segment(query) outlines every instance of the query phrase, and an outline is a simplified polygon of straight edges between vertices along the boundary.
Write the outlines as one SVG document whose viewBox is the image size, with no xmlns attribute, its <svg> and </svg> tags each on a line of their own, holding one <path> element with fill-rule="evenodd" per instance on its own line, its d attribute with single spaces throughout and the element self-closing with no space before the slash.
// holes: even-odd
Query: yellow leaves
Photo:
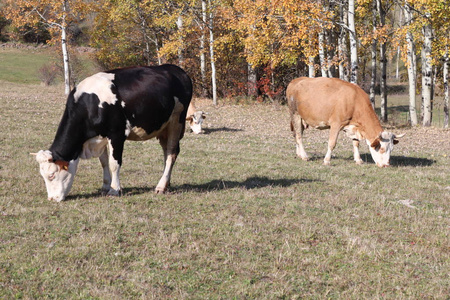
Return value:
<svg viewBox="0 0 450 300">
<path fill-rule="evenodd" d="M 257 0 L 253 1 L 243 0 L 236 0 L 234 7 L 234 15 L 237 18 L 230 18 L 230 23 L 229 27 L 237 31 L 241 35 L 242 41 L 245 46 L 247 61 L 256 66 L 270 63 L 274 67 L 280 64 L 294 61 L 300 54 L 299 49 L 309 44 L 309 40 L 308 36 L 316 34 L 324 28 L 330 28 L 332 23 L 327 20 L 331 19 L 333 12 L 325 10 L 324 6 L 319 2 L 314 1 L 284 0 Z"/>
</svg>

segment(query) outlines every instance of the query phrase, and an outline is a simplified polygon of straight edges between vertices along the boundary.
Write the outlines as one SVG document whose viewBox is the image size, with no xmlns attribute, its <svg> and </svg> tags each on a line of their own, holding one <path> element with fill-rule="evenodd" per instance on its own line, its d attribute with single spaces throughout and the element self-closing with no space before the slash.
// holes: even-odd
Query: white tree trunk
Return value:
<svg viewBox="0 0 450 300">
<path fill-rule="evenodd" d="M 415 45 L 414 38 L 412 32 L 408 31 L 406 35 L 407 45 L 407 65 L 409 85 L 409 107 L 410 121 L 412 126 L 416 126 L 418 123 L 416 104 L 417 66 L 417 61 Z M 405 0 L 404 12 L 406 24 L 411 24 L 412 20 L 412 13 L 409 4 Z"/>
<path fill-rule="evenodd" d="M 158 39 L 155 33 L 155 37 L 154 42 L 157 55 L 158 65 L 162 65 L 162 59 L 160 54 L 159 53 L 159 48 Z"/>
<path fill-rule="evenodd" d="M 444 83 L 444 128 L 449 128 L 449 100 L 450 96 L 449 87 L 449 79 L 450 59 L 449 55 L 448 46 L 446 52 L 444 59 L 443 77 Z"/>
<path fill-rule="evenodd" d="M 202 22 L 200 28 L 201 28 L 200 47 L 200 57 L 201 79 L 201 87 L 202 93 L 201 91 L 202 96 L 206 96 L 207 94 L 206 81 L 206 64 L 205 43 L 205 26 L 207 22 L 206 1 L 207 0 L 203 0 L 201 1 L 202 9 Z"/>
<path fill-rule="evenodd" d="M 217 95 L 216 74 L 215 62 L 214 53 L 214 47 L 213 20 L 213 10 L 211 5 L 211 1 L 208 1 L 210 11 L 209 20 L 209 34 L 210 38 L 209 45 L 210 50 L 211 70 L 212 91 L 213 99 L 213 105 L 217 105 Z"/>
<path fill-rule="evenodd" d="M 63 14 L 61 28 L 61 41 L 63 58 L 64 74 L 65 90 L 65 94 L 68 95 L 69 94 L 71 89 L 70 84 L 71 79 L 70 78 L 70 70 L 69 55 L 67 47 L 67 40 L 66 23 L 65 19 L 67 10 L 67 1 L 64 1 L 63 6 Z"/>
<path fill-rule="evenodd" d="M 423 39 L 424 39 L 422 51 L 422 99 L 423 115 L 422 126 L 431 126 L 432 120 L 432 96 L 433 74 L 431 57 L 432 43 L 433 36 L 432 35 L 432 26 L 428 22 L 423 28 Z"/>
<path fill-rule="evenodd" d="M 351 65 L 350 78 L 350 82 L 353 83 L 357 84 L 358 76 L 358 62 L 357 45 L 357 41 L 355 25 L 355 0 L 349 0 L 348 3 L 349 3 L 348 10 L 348 25 L 350 32 L 350 55 Z"/>
<path fill-rule="evenodd" d="M 248 63 L 247 66 L 247 95 L 250 97 L 256 97 L 257 95 L 257 76 L 256 71 L 252 64 Z"/>
<path fill-rule="evenodd" d="M 376 86 L 377 70 L 377 40 L 375 37 L 372 42 L 371 53 L 371 76 L 370 91 L 369 96 L 372 107 L 375 109 L 375 90 Z M 373 33 L 375 34 L 377 26 L 377 0 L 373 0 L 372 9 L 372 13 Z"/>
<path fill-rule="evenodd" d="M 400 79 L 399 72 L 399 64 L 401 52 L 400 46 L 397 47 L 396 65 L 396 80 L 398 80 Z M 399 23 L 401 27 L 402 21 L 402 12 L 400 9 L 399 18 Z"/>
<path fill-rule="evenodd" d="M 321 30 L 318 35 L 319 49 L 319 55 L 321 70 L 321 76 L 323 77 L 327 77 L 327 70 L 324 45 L 324 40 L 325 40 L 324 36 L 324 32 L 325 31 Z"/>
<path fill-rule="evenodd" d="M 380 82 L 380 101 L 381 119 L 384 123 L 388 121 L 387 102 L 387 66 L 386 47 L 386 43 L 382 42 L 380 45 L 380 71 L 381 75 Z M 381 2 L 381 0 L 377 0 L 377 8 L 379 13 L 380 19 L 380 25 L 385 27 L 385 20 L 386 14 Z"/>
<path fill-rule="evenodd" d="M 310 56 L 308 60 L 308 75 L 310 78 L 314 78 L 315 77 L 315 73 L 314 58 L 313 56 Z"/>
<path fill-rule="evenodd" d="M 347 39 L 347 31 L 345 27 L 348 26 L 348 15 L 346 6 L 347 2 L 343 1 L 340 5 L 340 20 L 342 24 L 340 33 L 339 38 L 338 52 L 339 58 L 339 78 L 343 80 L 348 81 L 349 80 L 348 76 L 347 63 L 346 63 L 349 56 L 348 54 Z"/>
<path fill-rule="evenodd" d="M 380 82 L 380 105 L 381 119 L 384 123 L 388 121 L 387 100 L 387 81 L 386 83 L 387 77 L 387 64 L 386 49 L 386 45 L 387 44 L 383 43 L 380 46 L 380 71 L 381 75 Z"/>
<path fill-rule="evenodd" d="M 179 32 L 179 40 L 178 55 L 179 66 L 182 67 L 184 66 L 183 46 L 183 40 L 182 36 L 183 28 L 183 17 L 180 15 L 179 15 L 176 22 L 177 28 Z"/>
</svg>

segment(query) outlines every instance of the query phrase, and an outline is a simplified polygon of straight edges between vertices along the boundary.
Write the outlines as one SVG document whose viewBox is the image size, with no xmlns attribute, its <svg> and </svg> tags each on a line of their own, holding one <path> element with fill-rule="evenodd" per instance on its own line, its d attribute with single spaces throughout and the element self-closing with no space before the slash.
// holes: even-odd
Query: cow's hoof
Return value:
<svg viewBox="0 0 450 300">
<path fill-rule="evenodd" d="M 106 194 L 106 196 L 111 197 L 116 197 L 120 196 L 121 192 L 121 190 L 110 189 Z"/>
<path fill-rule="evenodd" d="M 158 194 L 164 194 L 166 191 L 166 189 L 160 188 L 156 187 L 158 188 L 155 188 L 155 193 Z"/>
<path fill-rule="evenodd" d="M 362 165 L 363 164 L 363 160 L 357 160 L 355 161 L 357 165 Z"/>
<path fill-rule="evenodd" d="M 331 165 L 330 161 L 324 161 L 323 165 L 328 166 L 330 166 Z"/>
<path fill-rule="evenodd" d="M 297 153 L 296 158 L 298 158 L 304 161 L 308 161 L 309 159 L 309 157 L 305 156 L 307 157 L 299 155 Z"/>
</svg>

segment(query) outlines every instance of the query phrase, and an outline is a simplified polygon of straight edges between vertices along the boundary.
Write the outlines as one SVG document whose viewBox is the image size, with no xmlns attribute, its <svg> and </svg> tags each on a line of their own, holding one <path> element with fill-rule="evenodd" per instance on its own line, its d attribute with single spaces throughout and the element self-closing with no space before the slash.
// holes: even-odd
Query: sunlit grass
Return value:
<svg viewBox="0 0 450 300">
<path fill-rule="evenodd" d="M 449 253 L 449 168 L 450 131 L 435 129 L 390 129 L 396 133 L 408 133 L 394 149 L 391 168 L 379 169 L 373 164 L 365 144 L 360 147 L 365 164 L 359 167 L 352 161 L 351 142 L 341 135 L 330 167 L 321 164 L 326 150 L 327 131 L 306 130 L 305 146 L 312 158 L 308 163 L 296 158 L 293 138 L 289 130 L 287 107 L 267 105 L 214 107 L 198 103 L 208 114 L 204 136 L 186 133 L 181 145 L 181 152 L 174 169 L 170 194 L 154 195 L 153 190 L 162 172 L 162 151 L 157 141 L 126 143 L 121 177 L 124 195 L 119 198 L 100 197 L 101 173 L 99 160 L 82 161 L 69 198 L 63 203 L 47 202 L 44 184 L 36 163 L 29 153 L 48 148 L 51 143 L 63 110 L 65 99 L 60 86 L 45 87 L 9 83 L 0 85 L 0 116 L 0 298 L 161 299 L 171 298 L 182 299 L 266 299 L 327 298 L 354 299 L 379 298 L 446 299 L 450 292 L 448 285 Z"/>
</svg>

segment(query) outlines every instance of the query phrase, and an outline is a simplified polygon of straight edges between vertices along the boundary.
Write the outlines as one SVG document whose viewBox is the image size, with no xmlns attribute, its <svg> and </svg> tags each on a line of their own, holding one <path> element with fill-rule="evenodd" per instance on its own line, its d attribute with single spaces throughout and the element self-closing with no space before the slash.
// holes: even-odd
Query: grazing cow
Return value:
<svg viewBox="0 0 450 300">
<path fill-rule="evenodd" d="M 156 137 L 163 149 L 165 163 L 164 172 L 155 189 L 155 193 L 162 193 L 166 191 L 170 183 L 171 171 L 180 150 L 179 143 L 184 133 L 186 113 L 192 97 L 192 83 L 188 75 L 178 67 L 171 64 L 153 67 L 137 67 L 118 69 L 98 73 L 83 80 L 72 91 L 68 97 L 65 110 L 54 140 L 49 150 L 42 150 L 35 154 L 46 185 L 49 200 L 62 201 L 70 191 L 80 158 L 87 159 L 94 157 L 99 157 L 103 170 L 103 180 L 102 195 L 120 196 L 121 191 L 119 173 L 122 162 L 122 154 L 125 140 L 142 141 Z"/>
<path fill-rule="evenodd" d="M 309 126 L 318 129 L 330 129 L 328 145 L 328 150 L 324 159 L 324 164 L 329 166 L 332 152 L 335 147 L 339 132 L 342 128 L 348 136 L 353 139 L 354 160 L 358 164 L 362 163 L 358 148 L 360 140 L 365 139 L 368 145 L 373 159 L 379 167 L 389 167 L 390 154 L 394 146 L 403 135 L 396 136 L 391 133 L 383 131 L 380 123 L 372 107 L 368 96 L 361 88 L 354 84 L 346 82 L 336 78 L 312 78 L 302 77 L 294 80 L 287 86 L 286 95 L 290 110 L 291 122 L 291 128 L 296 139 L 296 154 L 304 160 L 309 159 L 302 144 L 302 133 Z"/>
<path fill-rule="evenodd" d="M 186 119 L 189 123 L 189 125 L 194 134 L 199 134 L 203 132 L 202 129 L 202 125 L 203 121 L 206 117 L 206 113 L 202 111 L 197 111 L 193 103 L 191 102 L 188 108 Z"/>
</svg>

